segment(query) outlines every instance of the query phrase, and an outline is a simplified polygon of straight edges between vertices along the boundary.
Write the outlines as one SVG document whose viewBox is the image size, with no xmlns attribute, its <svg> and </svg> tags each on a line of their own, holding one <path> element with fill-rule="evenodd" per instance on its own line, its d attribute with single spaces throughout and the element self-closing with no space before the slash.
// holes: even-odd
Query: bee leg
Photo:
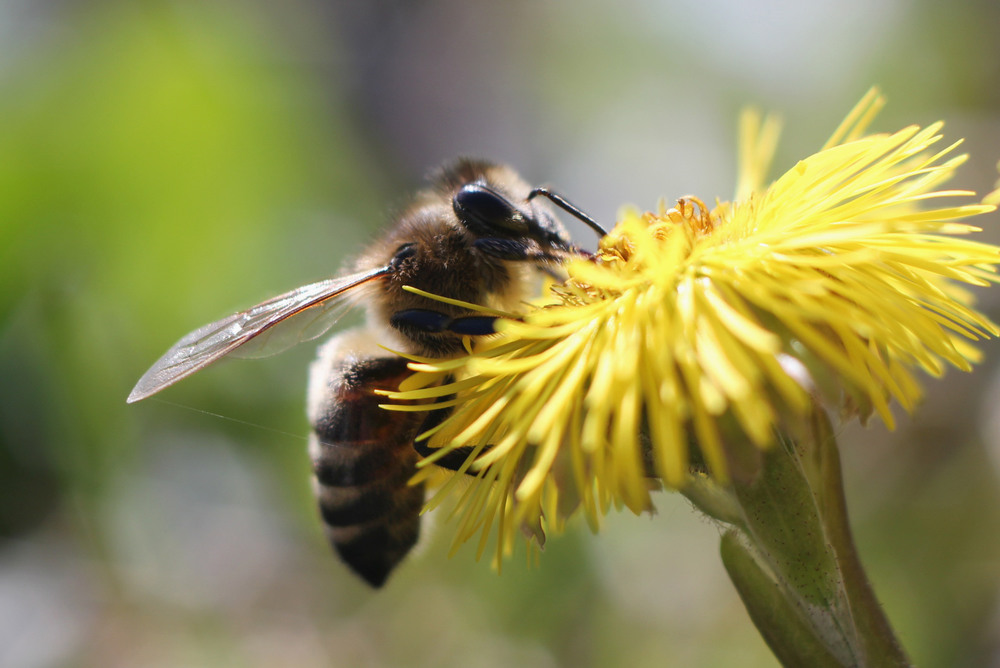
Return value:
<svg viewBox="0 0 1000 668">
<path fill-rule="evenodd" d="M 476 448 L 472 446 L 464 446 L 453 449 L 434 460 L 434 465 L 453 471 L 459 471 L 465 464 Z M 451 414 L 451 407 L 431 410 L 419 429 L 423 433 L 440 425 Z M 414 450 L 423 458 L 438 454 L 440 450 L 428 446 L 426 440 L 415 439 L 413 443 Z M 466 475 L 478 476 L 479 471 L 474 472 L 466 469 Z M 488 450 L 491 446 L 487 445 L 482 448 L 481 452 Z M 442 397 L 446 401 L 454 396 Z"/>
<path fill-rule="evenodd" d="M 433 463 L 436 466 L 455 472 L 460 471 L 475 450 L 473 446 L 463 446 L 449 451 L 444 455 L 437 458 Z M 425 441 L 415 441 L 413 447 L 420 456 L 425 458 L 438 453 L 438 449 L 427 446 Z M 467 468 L 464 474 L 472 476 L 479 476 L 480 470 L 473 471 Z M 486 445 L 483 452 L 490 447 Z"/>
<path fill-rule="evenodd" d="M 434 333 L 449 332 L 460 335 L 481 336 L 495 333 L 494 324 L 497 318 L 493 316 L 462 316 L 454 318 L 438 311 L 426 309 L 406 309 L 393 314 L 390 320 L 391 325 L 398 330 L 407 331 L 416 331 Z"/>
</svg>

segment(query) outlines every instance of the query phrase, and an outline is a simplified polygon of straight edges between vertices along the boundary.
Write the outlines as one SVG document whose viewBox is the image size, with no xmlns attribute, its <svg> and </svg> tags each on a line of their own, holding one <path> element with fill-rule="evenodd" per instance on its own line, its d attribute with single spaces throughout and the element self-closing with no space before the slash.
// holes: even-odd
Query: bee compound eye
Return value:
<svg viewBox="0 0 1000 668">
<path fill-rule="evenodd" d="M 523 233 L 527 228 L 524 214 L 506 197 L 487 186 L 477 183 L 471 183 L 461 187 L 453 198 L 453 208 L 460 222 L 472 232 L 480 236 L 508 235 Z"/>
</svg>

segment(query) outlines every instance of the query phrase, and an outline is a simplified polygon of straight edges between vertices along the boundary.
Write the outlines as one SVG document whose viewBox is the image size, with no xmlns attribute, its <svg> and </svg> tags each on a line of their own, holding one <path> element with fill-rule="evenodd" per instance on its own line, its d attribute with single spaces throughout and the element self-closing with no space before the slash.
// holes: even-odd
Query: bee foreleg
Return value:
<svg viewBox="0 0 1000 668">
<path fill-rule="evenodd" d="M 432 333 L 449 332 L 460 335 L 483 336 L 495 333 L 494 324 L 497 318 L 493 316 L 481 316 L 477 315 L 469 316 L 452 317 L 437 311 L 426 309 L 406 309 L 393 314 L 390 321 L 393 327 L 402 331 L 413 330 Z"/>
</svg>

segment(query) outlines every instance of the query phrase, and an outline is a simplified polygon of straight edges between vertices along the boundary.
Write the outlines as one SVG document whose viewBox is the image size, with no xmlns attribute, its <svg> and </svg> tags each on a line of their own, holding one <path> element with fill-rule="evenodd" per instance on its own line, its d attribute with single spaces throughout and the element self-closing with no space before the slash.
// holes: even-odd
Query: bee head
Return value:
<svg viewBox="0 0 1000 668">
<path fill-rule="evenodd" d="M 463 185 L 453 194 L 452 205 L 459 222 L 473 234 L 482 239 L 532 239 L 548 249 L 570 251 L 572 247 L 565 230 L 559 222 L 534 202 L 516 202 L 496 188 L 478 181 Z"/>
</svg>

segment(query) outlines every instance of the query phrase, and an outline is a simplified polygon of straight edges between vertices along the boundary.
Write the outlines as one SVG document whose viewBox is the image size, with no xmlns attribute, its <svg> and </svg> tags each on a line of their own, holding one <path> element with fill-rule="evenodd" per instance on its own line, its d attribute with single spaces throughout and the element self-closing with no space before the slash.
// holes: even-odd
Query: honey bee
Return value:
<svg viewBox="0 0 1000 668">
<path fill-rule="evenodd" d="M 349 274 L 307 285 L 200 328 L 183 337 L 144 374 L 128 397 L 129 403 L 144 399 L 230 354 L 244 355 L 252 349 L 274 353 L 291 342 L 314 338 L 325 332 L 348 307 L 361 303 L 367 308 L 367 325 L 336 335 L 322 346 L 310 370 L 307 411 L 312 428 L 309 443 L 317 500 L 326 535 L 342 560 L 372 587 L 380 587 L 418 540 L 424 486 L 409 484 L 420 458 L 429 452 L 415 437 L 446 416 L 446 408 L 425 412 L 390 412 L 378 407 L 384 400 L 375 390 L 396 390 L 409 373 L 406 360 L 385 349 L 434 358 L 460 354 L 464 337 L 493 334 L 495 319 L 406 291 L 404 285 L 456 300 L 509 311 L 529 295 L 538 270 L 551 271 L 565 258 L 587 254 L 572 244 L 562 224 L 535 198 L 541 194 L 603 235 L 599 224 L 560 196 L 544 188 L 532 188 L 507 166 L 462 158 L 440 169 L 380 239 L 359 257 Z M 456 470 L 465 459 L 459 450 L 436 464 Z"/>
</svg>

